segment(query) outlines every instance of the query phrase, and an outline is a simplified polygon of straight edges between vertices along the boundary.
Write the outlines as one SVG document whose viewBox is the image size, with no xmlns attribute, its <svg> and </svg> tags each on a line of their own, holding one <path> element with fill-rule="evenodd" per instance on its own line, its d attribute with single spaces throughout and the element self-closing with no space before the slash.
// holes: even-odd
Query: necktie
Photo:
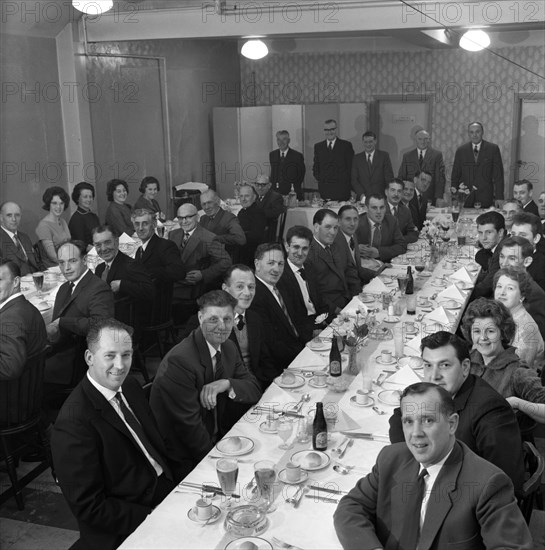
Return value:
<svg viewBox="0 0 545 550">
<path fill-rule="evenodd" d="M 422 166 L 424 158 L 422 151 L 420 151 L 419 160 L 419 167 L 422 168 Z"/>
<path fill-rule="evenodd" d="M 372 158 L 371 154 L 368 154 L 367 157 L 367 161 L 369 168 L 371 168 L 372 162 Z"/>
<path fill-rule="evenodd" d="M 186 246 L 190 237 L 190 236 L 188 232 L 184 232 L 184 235 L 181 244 L 180 248 L 183 250 Z"/>
<path fill-rule="evenodd" d="M 275 293 L 278 298 L 281 308 L 283 312 L 287 318 L 290 325 L 294 332 L 297 337 L 299 336 L 297 331 L 291 319 L 281 294 L 277 288 L 278 287 L 273 287 Z"/>
<path fill-rule="evenodd" d="M 13 239 L 18 252 L 26 259 L 28 259 L 28 257 L 19 239 L 17 234 L 15 232 Z"/>
<path fill-rule="evenodd" d="M 331 141 L 328 142 L 328 147 L 329 151 L 332 151 L 333 149 L 333 145 Z"/>
<path fill-rule="evenodd" d="M 282 152 L 281 155 L 281 161 L 284 161 L 285 159 L 285 152 Z"/>
<path fill-rule="evenodd" d="M 394 217 L 397 217 L 398 208 L 399 207 L 395 206 L 394 205 L 392 213 Z"/>
<path fill-rule="evenodd" d="M 143 248 L 144 247 L 140 246 L 137 251 L 136 255 L 136 259 L 139 263 L 140 262 L 142 261 L 143 253 Z"/>
<path fill-rule="evenodd" d="M 124 403 L 121 392 L 117 392 L 115 398 L 118 403 L 124 419 L 136 435 L 150 456 L 161 466 L 168 478 L 168 467 L 160 455 L 149 440 L 140 423 L 133 413 Z"/>
<path fill-rule="evenodd" d="M 215 356 L 216 362 L 214 377 L 215 380 L 223 379 L 225 373 L 221 358 L 221 353 L 218 349 Z"/>
<path fill-rule="evenodd" d="M 300 268 L 298 271 L 302 279 L 306 281 L 306 274 L 304 268 Z"/>
<path fill-rule="evenodd" d="M 107 263 L 102 274 L 101 279 L 106 282 L 110 271 L 110 267 Z"/>
<path fill-rule="evenodd" d="M 381 228 L 380 224 L 376 223 L 375 222 L 375 227 L 372 241 L 371 246 L 378 249 L 380 247 L 381 243 Z"/>
<path fill-rule="evenodd" d="M 242 314 L 238 314 L 237 319 L 236 326 L 239 331 L 242 331 L 244 327 L 245 324 L 243 315 Z"/>
<path fill-rule="evenodd" d="M 355 244 L 353 236 L 351 236 L 349 241 L 349 245 L 351 250 L 354 251 L 355 247 Z"/>
<path fill-rule="evenodd" d="M 400 539 L 404 548 L 413 549 L 417 547 L 419 537 L 421 512 L 423 498 L 425 493 L 425 478 L 428 474 L 427 470 L 423 469 L 418 476 L 415 482 L 407 483 L 404 489 L 404 507 L 406 514 Z"/>
<path fill-rule="evenodd" d="M 478 157 L 479 151 L 476 145 L 473 150 L 475 162 L 477 161 Z"/>
</svg>

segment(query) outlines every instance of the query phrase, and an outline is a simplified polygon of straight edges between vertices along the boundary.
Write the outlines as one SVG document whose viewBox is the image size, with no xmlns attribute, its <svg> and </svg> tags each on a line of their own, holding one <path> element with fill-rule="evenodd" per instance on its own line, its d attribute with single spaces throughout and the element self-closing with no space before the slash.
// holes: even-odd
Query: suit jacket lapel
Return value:
<svg viewBox="0 0 545 550">
<path fill-rule="evenodd" d="M 157 239 L 159 239 L 159 237 L 158 236 L 154 234 L 150 239 L 142 255 L 142 263 L 143 263 L 149 259 L 153 254 L 156 244 L 158 244 Z"/>
<path fill-rule="evenodd" d="M 189 239 L 182 253 L 182 260 L 187 261 L 187 260 L 195 250 L 199 243 L 201 239 L 200 238 L 199 225 L 197 227 Z"/>
</svg>

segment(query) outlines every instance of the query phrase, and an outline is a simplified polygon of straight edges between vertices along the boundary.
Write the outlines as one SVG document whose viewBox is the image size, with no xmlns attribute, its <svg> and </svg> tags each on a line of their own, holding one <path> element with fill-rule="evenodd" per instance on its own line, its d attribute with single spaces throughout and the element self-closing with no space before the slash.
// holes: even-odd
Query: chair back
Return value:
<svg viewBox="0 0 545 550">
<path fill-rule="evenodd" d="M 533 444 L 527 441 L 523 441 L 524 462 L 527 480 L 524 483 L 519 499 L 519 507 L 527 523 L 530 523 L 535 495 L 541 485 L 541 479 L 545 465 L 545 460 Z"/>
<path fill-rule="evenodd" d="M 287 212 L 285 211 L 279 215 L 277 221 L 276 233 L 275 238 L 275 242 L 282 243 L 283 241 L 284 230 L 286 221 Z"/>
<path fill-rule="evenodd" d="M 47 347 L 40 352 L 28 357 L 21 376 L 13 380 L 0 381 L 0 429 L 7 429 L 29 423 L 38 418 L 41 410 L 43 394 L 43 385 L 45 358 Z"/>
<path fill-rule="evenodd" d="M 150 321 L 144 328 L 156 327 L 166 325 L 170 325 L 172 322 L 173 284 L 165 282 L 155 282 L 154 287 L 154 298 Z"/>
</svg>

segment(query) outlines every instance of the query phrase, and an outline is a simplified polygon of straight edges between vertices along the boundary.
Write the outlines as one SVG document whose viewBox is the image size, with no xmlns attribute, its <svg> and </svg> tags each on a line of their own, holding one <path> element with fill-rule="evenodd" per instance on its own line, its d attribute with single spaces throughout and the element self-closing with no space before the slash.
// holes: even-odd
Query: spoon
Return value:
<svg viewBox="0 0 545 550">
<path fill-rule="evenodd" d="M 299 413 L 302 407 L 305 402 L 309 402 L 311 398 L 311 395 L 308 393 L 306 393 L 301 396 L 301 397 L 295 408 L 296 411 Z"/>
<path fill-rule="evenodd" d="M 356 469 L 354 465 L 344 465 L 340 463 L 338 463 L 333 466 L 334 471 L 342 475 L 347 475 L 351 473 L 353 471 L 359 473 L 367 473 L 360 469 Z"/>
<path fill-rule="evenodd" d="M 386 413 L 386 412 L 378 408 L 377 406 L 373 406 L 372 409 L 374 411 L 379 415 L 385 415 Z"/>
</svg>

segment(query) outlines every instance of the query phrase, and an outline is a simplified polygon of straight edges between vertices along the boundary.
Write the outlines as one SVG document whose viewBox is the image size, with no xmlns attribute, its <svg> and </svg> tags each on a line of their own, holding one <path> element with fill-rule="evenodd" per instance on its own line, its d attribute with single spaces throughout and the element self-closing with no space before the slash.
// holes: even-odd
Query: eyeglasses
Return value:
<svg viewBox="0 0 545 550">
<path fill-rule="evenodd" d="M 183 216 L 179 216 L 178 219 L 182 221 L 189 220 L 197 215 L 198 214 L 192 214 L 194 215 Z"/>
<path fill-rule="evenodd" d="M 257 187 L 265 187 L 269 185 L 269 183 L 257 183 L 257 181 L 254 185 Z"/>
<path fill-rule="evenodd" d="M 324 128 L 324 131 L 327 132 L 331 132 L 336 130 L 338 128 L 336 127 L 332 128 Z"/>
</svg>

